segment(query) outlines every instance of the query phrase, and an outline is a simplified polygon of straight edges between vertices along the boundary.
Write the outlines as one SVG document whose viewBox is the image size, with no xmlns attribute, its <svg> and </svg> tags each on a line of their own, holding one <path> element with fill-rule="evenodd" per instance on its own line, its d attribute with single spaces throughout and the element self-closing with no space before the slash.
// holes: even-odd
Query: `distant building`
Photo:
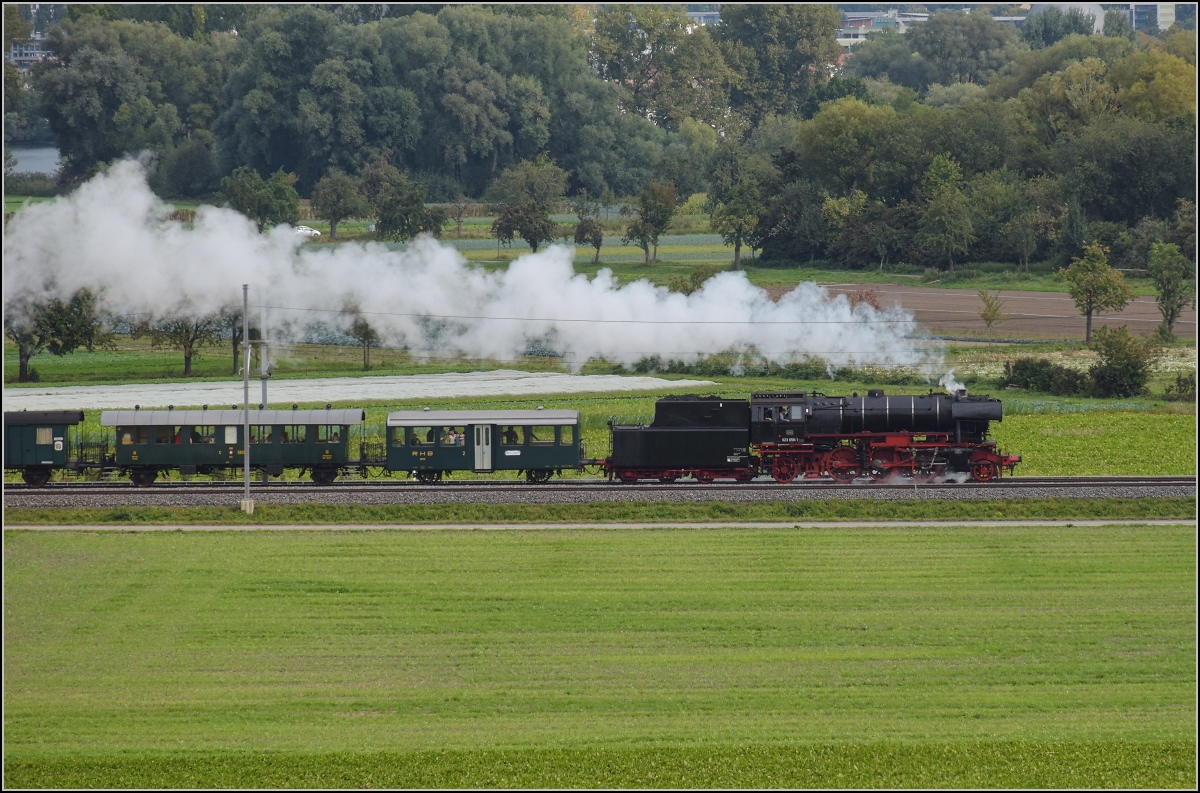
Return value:
<svg viewBox="0 0 1200 793">
<path fill-rule="evenodd" d="M 45 58 L 51 54 L 44 44 L 45 34 L 35 32 L 23 43 L 13 43 L 9 52 L 6 53 L 6 60 L 19 70 L 26 71 L 35 63 Z"/>
<path fill-rule="evenodd" d="M 835 34 L 838 42 L 845 50 L 866 39 L 870 33 L 891 28 L 903 34 L 911 24 L 928 20 L 929 13 L 903 12 L 896 9 L 882 12 L 855 11 L 851 9 L 842 13 L 842 24 Z"/>
<path fill-rule="evenodd" d="M 1166 30 L 1176 23 L 1195 18 L 1196 14 L 1196 6 L 1191 4 L 1141 3 L 1125 4 L 1130 20 L 1136 30 L 1146 31 L 1155 29 Z"/>
<path fill-rule="evenodd" d="M 720 9 L 720 3 L 714 3 L 710 4 L 685 4 L 685 13 L 690 23 L 694 25 L 705 26 L 711 26 L 719 24 L 720 20 L 719 7 Z"/>
</svg>

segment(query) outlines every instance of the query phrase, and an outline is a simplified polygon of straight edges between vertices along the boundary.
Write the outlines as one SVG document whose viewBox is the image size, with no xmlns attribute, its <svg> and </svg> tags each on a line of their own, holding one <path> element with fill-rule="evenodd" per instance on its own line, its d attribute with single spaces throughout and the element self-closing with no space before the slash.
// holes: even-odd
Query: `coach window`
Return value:
<svg viewBox="0 0 1200 793">
<path fill-rule="evenodd" d="M 146 426 L 137 426 L 133 428 L 133 443 L 136 445 L 147 445 L 150 441 L 150 428 Z"/>
<path fill-rule="evenodd" d="M 190 439 L 192 444 L 215 444 L 216 440 L 215 433 L 217 429 L 213 426 L 210 425 L 206 426 L 195 426 L 192 430 Z"/>
<path fill-rule="evenodd" d="M 53 443 L 53 427 L 37 427 L 35 431 L 35 445 L 49 445 Z"/>
<path fill-rule="evenodd" d="M 435 444 L 436 440 L 436 428 L 432 427 L 411 427 L 409 429 L 411 440 L 411 445 L 416 446 L 431 446 Z"/>
<path fill-rule="evenodd" d="M 442 427 L 441 438 L 441 445 L 446 446 L 463 446 L 465 442 L 465 427 L 461 426 Z"/>
<path fill-rule="evenodd" d="M 125 427 L 118 427 L 117 433 L 121 445 L 146 445 L 148 442 L 148 428 L 144 426 L 129 426 Z"/>
<path fill-rule="evenodd" d="M 553 426 L 534 426 L 530 428 L 529 438 L 531 445 L 553 445 L 555 437 Z"/>
<path fill-rule="evenodd" d="M 268 444 L 272 442 L 272 427 L 267 425 L 252 425 L 250 428 L 250 442 L 252 445 L 257 444 Z"/>
<path fill-rule="evenodd" d="M 501 433 L 501 444 L 509 446 L 523 445 L 524 441 L 525 428 L 520 426 L 505 426 Z"/>
<path fill-rule="evenodd" d="M 317 425 L 317 443 L 322 444 L 336 444 L 340 442 L 340 426 L 336 425 Z"/>
<path fill-rule="evenodd" d="M 574 441 L 575 428 L 571 425 L 563 425 L 560 429 L 560 441 L 561 445 L 568 446 L 572 445 Z"/>
<path fill-rule="evenodd" d="M 405 428 L 399 427 L 390 428 L 392 433 L 391 445 L 394 447 L 402 447 L 406 446 Z"/>
<path fill-rule="evenodd" d="M 290 425 L 283 428 L 282 443 L 306 443 L 306 425 Z"/>
</svg>

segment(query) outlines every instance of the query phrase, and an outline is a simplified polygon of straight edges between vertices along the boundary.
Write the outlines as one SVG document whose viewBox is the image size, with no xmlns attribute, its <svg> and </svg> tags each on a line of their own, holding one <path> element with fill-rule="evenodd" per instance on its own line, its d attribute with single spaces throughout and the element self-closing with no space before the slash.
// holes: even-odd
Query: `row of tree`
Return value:
<svg viewBox="0 0 1200 793">
<path fill-rule="evenodd" d="M 898 260 L 950 268 L 964 261 L 1070 259 L 1092 240 L 1105 244 L 1122 267 L 1143 267 L 1152 241 L 1172 241 L 1194 256 L 1194 243 L 1161 234 L 1195 198 L 1195 31 L 1172 30 L 1160 39 L 1132 32 L 1109 13 L 1104 35 L 1090 35 L 1090 16 L 1051 9 L 1032 17 L 1020 33 L 981 14 L 941 11 L 901 34 L 887 30 L 858 45 L 844 69 L 837 71 L 836 10 L 827 5 L 723 5 L 721 25 L 690 30 L 681 8 L 653 4 L 543 7 L 446 6 L 432 15 L 404 7 L 250 6 L 219 19 L 121 6 L 70 6 L 70 18 L 49 31 L 56 58 L 37 69 L 22 106 L 40 108 L 58 137 L 68 172 L 83 175 L 116 156 L 146 147 L 158 153 L 155 187 L 165 195 L 192 196 L 234 183 L 286 179 L 332 223 L 362 213 L 378 219 L 377 228 L 396 239 L 440 227 L 438 215 L 419 206 L 417 199 L 464 204 L 468 195 L 501 204 L 498 237 L 532 239 L 533 248 L 556 233 L 540 211 L 548 199 L 573 194 L 638 208 L 626 231 L 652 258 L 657 216 L 650 206 L 673 189 L 677 201 L 704 191 L 714 226 L 740 254 L 745 245 L 776 261 L 824 260 L 859 268 Z M 511 192 L 512 173 L 549 161 L 554 197 L 493 201 Z M 577 242 L 596 239 L 592 210 L 582 206 Z M 269 206 L 245 209 L 255 219 L 292 217 Z M 345 187 L 357 179 L 359 198 Z"/>
</svg>

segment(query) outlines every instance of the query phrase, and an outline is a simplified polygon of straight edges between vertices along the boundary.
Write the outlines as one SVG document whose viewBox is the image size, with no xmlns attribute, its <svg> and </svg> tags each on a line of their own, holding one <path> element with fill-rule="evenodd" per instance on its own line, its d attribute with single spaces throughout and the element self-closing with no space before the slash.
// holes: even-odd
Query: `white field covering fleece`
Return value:
<svg viewBox="0 0 1200 793">
<path fill-rule="evenodd" d="M 268 399 L 274 408 L 290 407 L 292 403 L 396 403 L 422 399 L 437 400 L 478 397 L 635 391 L 708 387 L 716 384 L 706 380 L 668 380 L 647 376 L 579 375 L 498 370 L 494 371 L 427 375 L 268 380 Z M 4 389 L 4 411 L 130 409 L 139 404 L 142 408 L 243 406 L 243 383 L 233 380 L 212 382 Z M 250 404 L 255 407 L 261 399 L 261 382 L 252 375 L 250 386 Z"/>
</svg>

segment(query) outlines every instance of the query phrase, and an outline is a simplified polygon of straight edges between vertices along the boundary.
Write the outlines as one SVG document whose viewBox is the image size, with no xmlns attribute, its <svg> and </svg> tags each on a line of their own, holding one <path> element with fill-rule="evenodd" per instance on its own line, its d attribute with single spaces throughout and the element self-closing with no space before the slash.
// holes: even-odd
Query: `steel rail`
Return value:
<svg viewBox="0 0 1200 793">
<path fill-rule="evenodd" d="M 685 479 L 671 483 L 649 481 L 629 484 L 603 479 L 561 480 L 535 484 L 518 479 L 498 480 L 446 480 L 436 483 L 423 483 L 413 479 L 339 480 L 330 485 L 318 485 L 304 481 L 281 481 L 255 484 L 262 493 L 324 493 L 353 491 L 374 492 L 450 491 L 454 490 L 540 492 L 614 491 L 636 493 L 650 490 L 695 491 L 707 492 L 716 489 L 729 489 L 737 491 L 778 491 L 790 489 L 884 490 L 907 489 L 985 489 L 1039 487 L 1115 487 L 1120 486 L 1177 487 L 1197 484 L 1196 476 L 1140 476 L 1006 477 L 988 482 L 954 481 L 919 483 L 906 479 L 878 481 L 863 477 L 849 483 L 838 483 L 831 479 L 800 479 L 783 485 L 764 477 L 759 480 L 743 483 L 719 480 L 708 485 Z M 68 494 L 129 493 L 210 493 L 235 492 L 243 487 L 241 482 L 157 482 L 147 487 L 136 487 L 127 482 L 60 482 L 36 488 L 20 483 L 4 483 L 4 495 Z"/>
</svg>

